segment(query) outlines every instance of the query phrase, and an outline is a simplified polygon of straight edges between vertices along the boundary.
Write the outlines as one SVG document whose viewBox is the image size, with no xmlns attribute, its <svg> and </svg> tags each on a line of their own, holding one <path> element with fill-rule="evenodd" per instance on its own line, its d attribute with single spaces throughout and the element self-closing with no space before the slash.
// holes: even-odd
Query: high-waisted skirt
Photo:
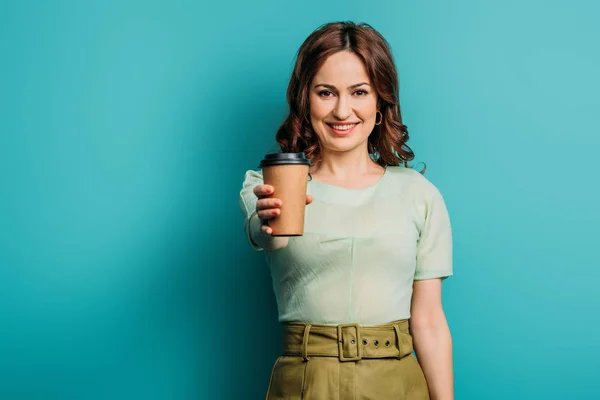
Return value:
<svg viewBox="0 0 600 400">
<path fill-rule="evenodd" d="M 335 326 L 300 323 L 284 323 L 283 328 L 283 352 L 274 365 L 267 394 L 267 400 L 291 399 L 318 400 L 387 400 L 397 399 L 422 400 L 429 399 L 428 387 L 422 370 L 413 354 L 413 346 L 408 320 L 401 320 L 386 325 L 362 326 L 355 324 L 346 324 Z"/>
</svg>

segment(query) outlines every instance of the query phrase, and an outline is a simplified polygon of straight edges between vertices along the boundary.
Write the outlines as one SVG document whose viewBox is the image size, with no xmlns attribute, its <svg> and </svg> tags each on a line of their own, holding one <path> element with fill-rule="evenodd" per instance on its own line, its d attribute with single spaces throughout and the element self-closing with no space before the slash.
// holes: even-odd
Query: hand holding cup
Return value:
<svg viewBox="0 0 600 400">
<path fill-rule="evenodd" d="M 272 236 L 303 236 L 304 228 L 305 208 L 313 199 L 307 195 L 307 183 L 309 174 L 310 160 L 302 153 L 287 153 L 283 152 L 267 154 L 258 166 L 262 169 L 263 177 L 263 185 L 259 185 L 253 190 L 259 199 L 257 203 L 257 214 L 263 222 L 263 231 Z"/>
<path fill-rule="evenodd" d="M 281 207 L 283 203 L 281 199 L 270 197 L 275 191 L 274 187 L 270 185 L 264 184 L 255 186 L 253 190 L 258 199 L 256 209 L 258 218 L 263 222 L 262 231 L 270 235 L 273 233 L 273 229 L 268 225 L 269 221 L 281 215 Z M 311 195 L 306 195 L 306 205 L 311 203 L 313 199 Z"/>
</svg>

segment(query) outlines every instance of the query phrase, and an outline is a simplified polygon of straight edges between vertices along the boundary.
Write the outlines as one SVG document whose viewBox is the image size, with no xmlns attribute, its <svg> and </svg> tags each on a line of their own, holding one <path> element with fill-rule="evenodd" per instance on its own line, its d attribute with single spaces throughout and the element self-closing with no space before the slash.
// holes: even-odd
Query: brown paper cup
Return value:
<svg viewBox="0 0 600 400">
<path fill-rule="evenodd" d="M 274 187 L 274 192 L 270 197 L 282 199 L 281 214 L 277 217 L 269 220 L 269 225 L 273 231 L 272 236 L 301 236 L 304 232 L 304 222 L 305 216 L 307 184 L 309 171 L 310 161 L 304 157 L 304 153 L 278 153 L 267 155 L 261 163 L 264 183 Z"/>
</svg>

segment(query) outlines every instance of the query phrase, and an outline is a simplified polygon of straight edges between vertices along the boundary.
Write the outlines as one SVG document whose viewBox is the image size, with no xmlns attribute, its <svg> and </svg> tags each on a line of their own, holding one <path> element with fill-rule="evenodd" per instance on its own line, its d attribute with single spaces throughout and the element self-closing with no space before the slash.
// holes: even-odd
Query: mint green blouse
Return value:
<svg viewBox="0 0 600 400">
<path fill-rule="evenodd" d="M 375 184 L 362 190 L 354 190 L 309 179 L 307 192 L 315 198 L 306 209 L 304 236 L 290 238 L 288 245 L 282 249 L 265 253 L 277 302 L 280 321 L 298 321 L 322 324 L 358 323 L 364 325 L 376 325 L 409 318 L 413 281 L 436 278 L 445 278 L 452 275 L 452 240 L 450 220 L 443 198 L 438 189 L 416 170 L 402 167 L 387 167 L 383 177 Z M 240 195 L 240 206 L 246 221 L 246 231 L 249 236 L 249 219 L 256 206 L 256 198 L 252 191 L 253 187 L 263 183 L 261 171 L 247 171 Z M 261 250 L 251 242 L 254 249 Z"/>
</svg>

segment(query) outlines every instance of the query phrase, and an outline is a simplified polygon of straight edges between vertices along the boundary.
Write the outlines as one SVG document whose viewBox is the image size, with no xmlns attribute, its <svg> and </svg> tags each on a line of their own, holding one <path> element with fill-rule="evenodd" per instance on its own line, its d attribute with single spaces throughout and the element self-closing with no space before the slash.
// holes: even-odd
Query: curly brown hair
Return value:
<svg viewBox="0 0 600 400">
<path fill-rule="evenodd" d="M 399 84 L 396 68 L 389 45 L 385 38 L 367 23 L 357 24 L 353 22 L 331 22 L 320 27 L 311 34 L 300 47 L 287 91 L 287 100 L 290 110 L 289 114 L 277 132 L 276 139 L 283 152 L 304 152 L 314 165 L 321 161 L 321 151 L 319 142 L 310 122 L 309 86 L 318 71 L 330 55 L 342 51 L 351 51 L 363 61 L 372 84 L 378 96 L 378 108 L 382 115 L 381 124 L 375 126 L 368 139 L 368 149 L 374 160 L 381 166 L 390 166 L 403 165 L 408 167 L 408 162 L 414 160 L 414 153 L 406 143 L 409 139 L 407 126 L 402 123 L 399 99 Z"/>
</svg>

